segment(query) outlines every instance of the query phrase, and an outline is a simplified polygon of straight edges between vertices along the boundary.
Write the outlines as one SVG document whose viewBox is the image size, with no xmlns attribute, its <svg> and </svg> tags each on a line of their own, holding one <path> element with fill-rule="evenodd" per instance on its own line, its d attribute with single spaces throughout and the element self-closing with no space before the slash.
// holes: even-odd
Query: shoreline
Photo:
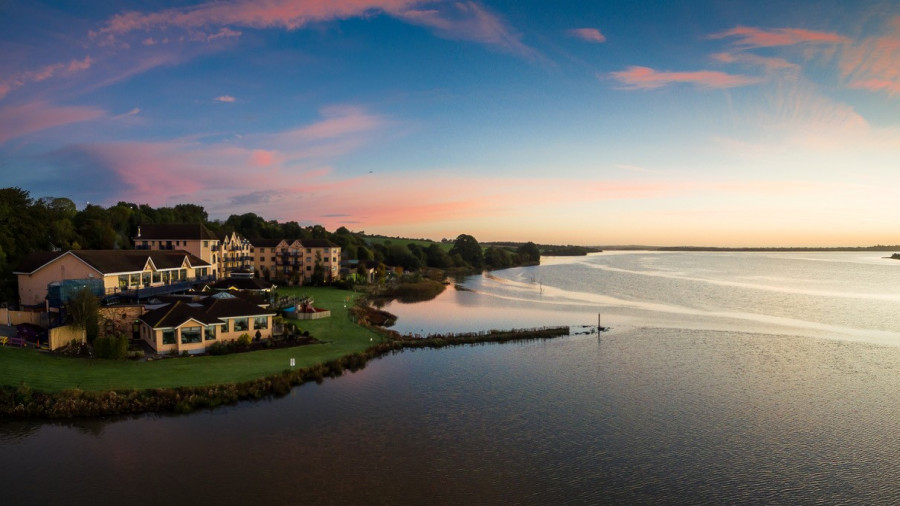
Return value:
<svg viewBox="0 0 900 506">
<path fill-rule="evenodd" d="M 453 346 L 547 339 L 569 335 L 569 326 L 459 334 L 437 335 L 421 338 L 406 337 L 385 329 L 372 329 L 388 338 L 385 342 L 376 344 L 364 350 L 311 366 L 285 370 L 279 373 L 248 381 L 205 386 L 141 389 L 86 390 L 69 389 L 58 392 L 45 392 L 32 389 L 25 385 L 0 387 L 0 419 L 42 419 L 49 420 L 156 413 L 175 413 L 184 414 L 203 409 L 210 409 L 243 401 L 285 396 L 294 387 L 313 381 L 320 383 L 327 377 L 334 378 L 341 376 L 346 370 L 353 372 L 363 369 L 368 361 L 408 349 L 423 348 L 434 349 Z"/>
</svg>

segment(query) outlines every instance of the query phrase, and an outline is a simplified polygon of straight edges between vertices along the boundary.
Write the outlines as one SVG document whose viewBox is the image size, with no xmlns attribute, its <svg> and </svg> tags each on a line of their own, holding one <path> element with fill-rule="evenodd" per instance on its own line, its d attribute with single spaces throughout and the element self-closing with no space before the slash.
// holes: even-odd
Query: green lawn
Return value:
<svg viewBox="0 0 900 506">
<path fill-rule="evenodd" d="M 305 367 L 337 358 L 367 348 L 373 340 L 377 341 L 381 336 L 372 331 L 355 325 L 347 316 L 348 296 L 354 296 L 353 292 L 328 288 L 303 287 L 299 288 L 279 288 L 280 294 L 312 295 L 316 307 L 331 309 L 331 318 L 296 323 L 300 328 L 324 343 L 284 349 L 258 351 L 221 356 L 209 356 L 169 359 L 146 362 L 77 359 L 56 356 L 30 349 L 0 347 L 0 385 L 18 386 L 23 383 L 32 389 L 51 392 L 75 388 L 86 390 L 139 389 L 210 385 L 246 381 L 274 374 L 289 368 L 289 358 L 296 358 L 296 367 Z"/>
</svg>

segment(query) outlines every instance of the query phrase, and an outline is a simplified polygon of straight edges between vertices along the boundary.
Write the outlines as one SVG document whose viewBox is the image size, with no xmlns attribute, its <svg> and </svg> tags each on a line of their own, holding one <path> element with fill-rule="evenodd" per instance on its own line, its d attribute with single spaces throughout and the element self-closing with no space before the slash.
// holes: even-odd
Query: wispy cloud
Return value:
<svg viewBox="0 0 900 506">
<path fill-rule="evenodd" d="M 92 120 L 106 115 L 105 111 L 93 107 L 75 106 L 55 106 L 43 101 L 39 101 L 0 109 L 0 145 L 11 139 L 23 136 L 53 127 Z"/>
<path fill-rule="evenodd" d="M 111 119 L 117 120 L 135 116 L 140 115 L 141 109 L 136 107 L 131 110 L 125 113 L 114 116 Z"/>
<path fill-rule="evenodd" d="M 228 95 L 221 95 L 223 96 L 216 97 L 214 100 L 218 102 L 228 103 L 232 103 L 236 101 L 235 97 Z"/>
<path fill-rule="evenodd" d="M 213 142 L 202 142 L 195 138 L 149 142 L 145 141 L 101 142 L 71 145 L 61 150 L 70 165 L 82 163 L 73 170 L 83 170 L 90 166 L 111 173 L 119 184 L 112 198 L 158 204 L 164 202 L 173 187 L 194 195 L 200 201 L 208 201 L 218 208 L 225 208 L 228 202 L 249 206 L 252 202 L 275 203 L 279 195 L 309 192 L 319 192 L 353 183 L 330 176 L 332 172 L 327 165 L 363 145 L 375 136 L 387 123 L 384 119 L 359 107 L 337 106 L 323 109 L 323 120 L 283 132 L 245 135 L 241 139 Z"/>
<path fill-rule="evenodd" d="M 886 29 L 879 35 L 867 38 L 845 49 L 840 60 L 840 68 L 850 87 L 878 92 L 883 92 L 890 96 L 900 95 L 900 15 L 888 22 Z"/>
<path fill-rule="evenodd" d="M 421 2 L 431 4 L 428 9 L 403 9 L 395 13 L 396 16 L 410 23 L 432 28 L 438 36 L 449 39 L 471 41 L 499 48 L 508 52 L 532 59 L 539 59 L 540 55 L 537 51 L 521 41 L 521 36 L 515 32 L 498 16 L 476 2 L 469 1 L 452 3 L 430 2 Z"/>
<path fill-rule="evenodd" d="M 782 46 L 801 44 L 838 44 L 851 43 L 851 39 L 840 34 L 795 28 L 784 28 L 767 30 L 753 27 L 739 26 L 732 29 L 710 35 L 709 38 L 716 39 L 733 38 L 736 45 L 751 48 Z"/>
<path fill-rule="evenodd" d="M 382 14 L 388 15 L 410 23 L 431 28 L 439 37 L 477 42 L 527 57 L 535 57 L 536 51 L 523 43 L 520 36 L 514 32 L 496 15 L 474 1 L 444 2 L 429 0 L 315 0 L 300 2 L 293 0 L 269 0 L 265 2 L 246 0 L 208 2 L 189 8 L 173 8 L 147 13 L 132 11 L 115 15 L 97 30 L 90 32 L 90 38 L 107 45 L 121 45 L 120 38 L 134 32 L 141 33 L 143 44 L 156 45 L 160 40 L 152 35 L 166 36 L 170 29 L 180 29 L 191 34 L 192 39 L 208 41 L 225 37 L 236 37 L 242 34 L 232 27 L 241 27 L 261 29 L 275 28 L 294 30 L 316 23 Z"/>
<path fill-rule="evenodd" d="M 774 57 L 767 57 L 745 52 L 722 52 L 711 55 L 714 60 L 724 63 L 731 63 L 749 65 L 762 67 L 769 71 L 782 70 L 787 70 L 796 71 L 801 69 L 800 65 L 790 62 L 784 58 Z"/>
<path fill-rule="evenodd" d="M 606 41 L 606 37 L 596 28 L 590 28 L 587 27 L 581 28 L 572 29 L 568 31 L 570 35 L 588 42 L 598 43 L 602 43 Z"/>
<path fill-rule="evenodd" d="M 640 66 L 631 66 L 624 70 L 610 73 L 611 77 L 623 84 L 626 89 L 655 89 L 674 84 L 684 83 L 712 89 L 729 88 L 751 85 L 761 82 L 761 78 L 709 70 L 673 72 L 669 71 L 658 71 L 651 68 Z"/>
<path fill-rule="evenodd" d="M 56 75 L 67 75 L 89 69 L 93 62 L 89 55 L 80 60 L 74 58 L 67 63 L 56 63 L 43 66 L 36 69 L 26 70 L 15 73 L 5 79 L 0 80 L 0 99 L 3 99 L 7 94 L 16 89 L 31 83 L 40 82 L 50 78 Z"/>
</svg>

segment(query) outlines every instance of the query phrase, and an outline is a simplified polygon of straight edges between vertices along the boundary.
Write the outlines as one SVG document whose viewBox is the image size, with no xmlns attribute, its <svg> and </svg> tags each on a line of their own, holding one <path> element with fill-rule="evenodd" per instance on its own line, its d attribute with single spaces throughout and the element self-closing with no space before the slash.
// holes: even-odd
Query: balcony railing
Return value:
<svg viewBox="0 0 900 506">
<path fill-rule="evenodd" d="M 194 279 L 178 281 L 162 285 L 155 285 L 135 288 L 133 287 L 124 288 L 118 287 L 107 290 L 107 296 L 120 296 L 130 298 L 141 299 L 156 296 L 186 291 L 192 288 L 195 284 L 214 281 L 216 276 L 206 276 L 204 277 L 198 277 Z"/>
</svg>

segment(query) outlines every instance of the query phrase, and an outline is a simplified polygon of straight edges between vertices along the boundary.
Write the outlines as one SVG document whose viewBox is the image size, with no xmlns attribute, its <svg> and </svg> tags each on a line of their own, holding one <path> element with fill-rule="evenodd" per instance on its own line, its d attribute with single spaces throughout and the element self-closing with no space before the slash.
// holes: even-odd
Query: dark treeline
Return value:
<svg viewBox="0 0 900 506">
<path fill-rule="evenodd" d="M 382 272 L 385 266 L 397 266 L 409 271 L 429 267 L 441 269 L 468 269 L 499 268 L 539 263 L 540 252 L 533 242 L 514 247 L 490 246 L 484 249 L 473 236 L 462 234 L 451 244 L 412 242 L 403 240 L 374 242 L 362 232 L 352 232 L 343 226 L 330 233 L 322 225 L 302 226 L 295 221 L 282 222 L 267 220 L 253 213 L 229 216 L 227 220 L 211 220 L 203 207 L 195 204 L 179 204 L 172 207 L 154 208 L 146 204 L 121 202 L 106 208 L 91 203 L 79 211 L 72 199 L 56 197 L 33 198 L 26 190 L 14 187 L 0 189 L 0 301 L 17 301 L 16 280 L 12 273 L 30 253 L 37 251 L 84 249 L 131 249 L 138 226 L 142 224 L 201 223 L 217 234 L 236 232 L 248 239 L 327 239 L 339 245 L 348 258 L 359 260 L 360 266 L 374 261 Z"/>
</svg>

